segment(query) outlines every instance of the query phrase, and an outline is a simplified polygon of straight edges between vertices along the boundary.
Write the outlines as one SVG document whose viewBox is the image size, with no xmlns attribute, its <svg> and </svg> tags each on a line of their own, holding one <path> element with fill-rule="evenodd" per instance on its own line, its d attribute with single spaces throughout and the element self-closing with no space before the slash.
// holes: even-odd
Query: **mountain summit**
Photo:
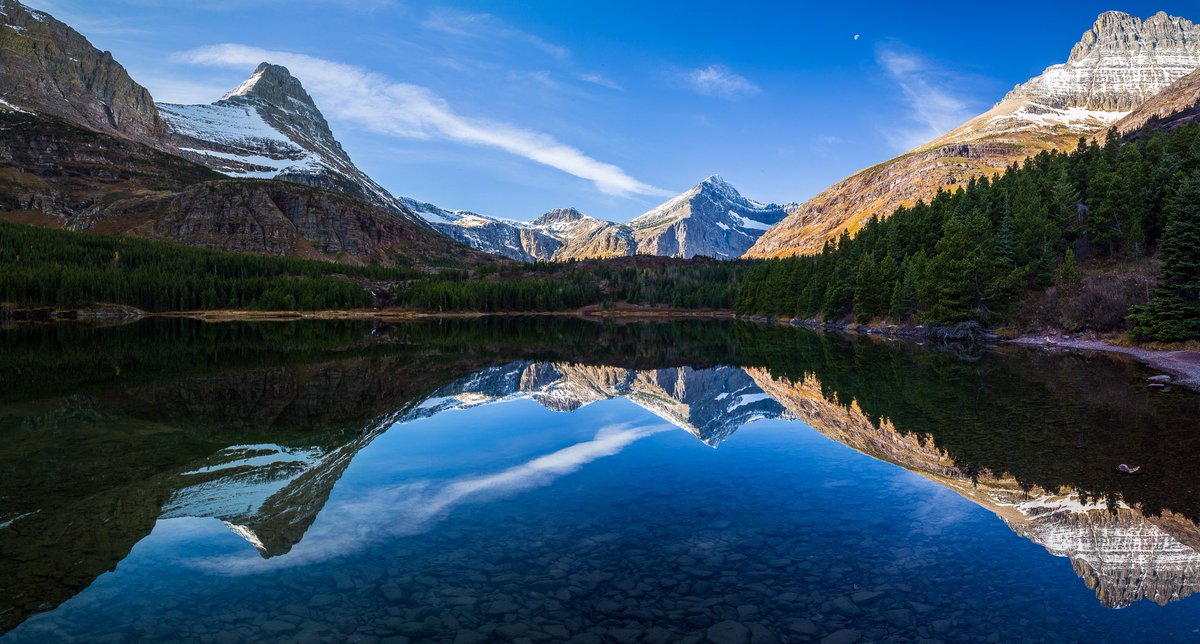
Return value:
<svg viewBox="0 0 1200 644">
<path fill-rule="evenodd" d="M 251 97 L 263 100 L 277 107 L 286 108 L 292 103 L 316 109 L 315 103 L 304 88 L 301 82 L 292 75 L 286 67 L 269 63 L 263 61 L 242 84 L 225 94 L 221 100 L 229 100 L 238 97 Z"/>
<path fill-rule="evenodd" d="M 1095 136 L 1179 79 L 1200 67 L 1200 27 L 1188 20 L 1161 12 L 1144 20 L 1114 10 L 1101 14 L 1071 49 L 1066 62 L 1049 66 L 1040 75 L 1018 85 L 987 112 L 917 149 L 846 178 L 796 208 L 788 218 L 760 238 L 746 255 L 754 258 L 819 253 L 825 242 L 846 231 L 855 232 L 873 215 L 889 217 L 896 208 L 930 198 L 940 189 L 953 191 L 977 177 L 995 175 L 1011 165 L 1043 150 L 1074 147 L 1080 136 Z"/>
<path fill-rule="evenodd" d="M 703 255 L 723 259 L 735 258 L 747 251 L 764 232 L 785 218 L 793 205 L 763 204 L 745 198 L 730 184 L 718 175 L 712 175 L 690 190 L 631 221 L 639 253 L 680 257 Z"/>
<path fill-rule="evenodd" d="M 166 122 L 170 137 L 185 157 L 233 177 L 278 179 L 334 191 L 371 201 L 409 219 L 419 220 L 405 205 L 358 168 L 332 133 L 327 121 L 301 83 L 286 67 L 262 62 L 247 79 L 216 102 L 208 105 L 159 104 L 159 109 Z"/>
</svg>

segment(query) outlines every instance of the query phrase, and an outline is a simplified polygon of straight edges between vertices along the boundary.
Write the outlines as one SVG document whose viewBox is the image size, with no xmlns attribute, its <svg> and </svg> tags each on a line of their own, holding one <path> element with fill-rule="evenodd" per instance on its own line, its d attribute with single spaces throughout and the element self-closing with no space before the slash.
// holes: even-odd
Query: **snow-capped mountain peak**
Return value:
<svg viewBox="0 0 1200 644">
<path fill-rule="evenodd" d="M 635 231 L 639 253 L 685 257 L 703 255 L 719 258 L 736 258 L 750 248 L 765 231 L 788 215 L 790 206 L 755 202 L 746 198 L 719 175 L 712 175 L 691 189 L 634 219 L 629 224 Z"/>
<path fill-rule="evenodd" d="M 166 124 L 171 140 L 186 157 L 230 176 L 248 178 L 279 179 L 343 193 L 368 200 L 414 221 L 425 221 L 410 211 L 404 201 L 396 198 L 357 167 L 333 134 L 328 123 L 301 82 L 284 67 L 264 62 L 258 66 L 248 78 L 217 101 L 207 105 L 158 104 L 158 108 Z"/>
</svg>

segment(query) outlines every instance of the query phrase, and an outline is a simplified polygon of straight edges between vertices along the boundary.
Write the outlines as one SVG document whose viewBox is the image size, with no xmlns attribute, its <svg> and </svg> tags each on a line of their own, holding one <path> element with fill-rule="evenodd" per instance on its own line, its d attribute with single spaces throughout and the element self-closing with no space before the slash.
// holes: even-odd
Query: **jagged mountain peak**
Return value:
<svg viewBox="0 0 1200 644">
<path fill-rule="evenodd" d="M 299 80 L 284 66 L 262 62 L 249 77 L 238 86 L 224 95 L 221 100 L 229 100 L 238 97 L 251 97 L 263 100 L 281 109 L 290 109 L 295 102 L 315 110 L 316 105 Z"/>
<path fill-rule="evenodd" d="M 573 207 L 555 208 L 544 213 L 533 221 L 532 225 L 536 226 L 549 225 L 559 223 L 578 221 L 589 217 Z"/>
<path fill-rule="evenodd" d="M 408 201 L 396 198 L 357 167 L 334 135 L 327 121 L 301 82 L 284 66 L 263 62 L 237 87 L 212 104 L 204 105 L 159 104 L 172 140 L 187 158 L 231 176 L 283 180 L 342 193 L 368 200 L 414 222 L 425 223 L 411 208 Z"/>
<path fill-rule="evenodd" d="M 692 189 L 698 193 L 704 193 L 735 201 L 745 201 L 739 191 L 731 184 L 718 174 L 713 174 Z"/>
<path fill-rule="evenodd" d="M 1110 11 L 1101 14 L 1073 47 L 1065 63 L 1050 66 L 1040 75 L 1014 88 L 998 106 L 1020 102 L 1031 102 L 1050 109 L 1078 108 L 1113 113 L 1130 111 L 1200 65 L 1200 27 L 1189 20 L 1160 12 L 1144 20 L 1119 11 Z"/>
<path fill-rule="evenodd" d="M 1100 14 L 1089 31 L 1084 33 L 1079 42 L 1075 44 L 1068 59 L 1068 63 L 1078 61 L 1099 50 L 1157 49 L 1161 46 L 1175 46 L 1195 39 L 1194 24 L 1185 18 L 1170 15 L 1161 10 L 1149 18 L 1142 19 L 1121 11 L 1107 11 Z"/>
</svg>

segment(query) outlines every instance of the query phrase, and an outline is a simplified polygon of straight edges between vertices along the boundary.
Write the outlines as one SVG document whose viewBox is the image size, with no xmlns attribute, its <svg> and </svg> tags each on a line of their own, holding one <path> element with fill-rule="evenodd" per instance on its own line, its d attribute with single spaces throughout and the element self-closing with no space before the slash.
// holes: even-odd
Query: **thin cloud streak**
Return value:
<svg viewBox="0 0 1200 644">
<path fill-rule="evenodd" d="M 746 78 L 721 65 L 711 65 L 705 68 L 690 70 L 685 76 L 685 81 L 690 88 L 703 95 L 727 99 L 735 99 L 750 95 L 759 94 L 763 90 Z"/>
<path fill-rule="evenodd" d="M 899 87 L 910 111 L 909 119 L 917 124 L 917 128 L 901 128 L 889 131 L 887 137 L 892 144 L 902 150 L 912 149 L 932 140 L 956 127 L 971 117 L 970 108 L 966 101 L 953 94 L 948 86 L 951 79 L 922 57 L 890 48 L 882 47 L 876 51 L 876 60 L 888 75 Z"/>
<path fill-rule="evenodd" d="M 557 58 L 567 58 L 571 53 L 568 48 L 552 43 L 536 35 L 509 26 L 492 14 L 484 13 L 473 13 L 444 9 L 431 12 L 421 24 L 425 29 L 459 37 L 475 38 L 496 37 L 523 42 Z"/>
<path fill-rule="evenodd" d="M 623 90 L 623 87 L 618 83 L 600 74 L 592 73 L 580 74 L 580 79 L 586 82 L 614 90 Z"/>
<path fill-rule="evenodd" d="M 635 179 L 618 166 L 597 160 L 549 135 L 503 122 L 459 115 L 447 101 L 425 87 L 393 81 L 385 76 L 354 66 L 296 53 L 269 50 L 237 44 L 222 44 L 204 47 L 174 55 L 176 60 L 193 64 L 251 69 L 260 62 L 267 61 L 288 67 L 322 103 L 330 114 L 379 134 L 412 139 L 445 140 L 500 149 L 592 182 L 602 193 L 622 197 L 669 195 L 666 191 Z"/>
</svg>

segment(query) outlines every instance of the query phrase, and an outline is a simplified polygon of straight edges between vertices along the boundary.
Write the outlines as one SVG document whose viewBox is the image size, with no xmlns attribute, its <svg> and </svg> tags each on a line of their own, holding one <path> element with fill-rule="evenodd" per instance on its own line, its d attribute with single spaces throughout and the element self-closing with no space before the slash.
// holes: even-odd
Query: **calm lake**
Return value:
<svg viewBox="0 0 1200 644">
<path fill-rule="evenodd" d="M 1144 369 L 1123 359 L 1003 347 L 981 352 L 732 322 L 596 323 L 575 319 L 511 318 L 410 323 L 320 322 L 221 324 L 162 319 L 106 328 L 78 324 L 0 328 L 0 639 L 4 642 L 262 641 L 455 642 L 853 642 L 933 639 L 948 642 L 1200 640 L 1200 394 L 1146 389 Z M 1121 463 L 1141 466 L 1134 476 L 1115 471 Z"/>
</svg>

